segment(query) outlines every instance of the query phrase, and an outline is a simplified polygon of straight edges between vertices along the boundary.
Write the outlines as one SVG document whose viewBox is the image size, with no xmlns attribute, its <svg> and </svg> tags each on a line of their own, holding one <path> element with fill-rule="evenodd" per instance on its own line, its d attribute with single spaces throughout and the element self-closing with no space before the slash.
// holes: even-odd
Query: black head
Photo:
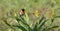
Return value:
<svg viewBox="0 0 60 31">
<path fill-rule="evenodd" d="M 20 9 L 23 11 L 25 11 L 25 9 Z"/>
</svg>

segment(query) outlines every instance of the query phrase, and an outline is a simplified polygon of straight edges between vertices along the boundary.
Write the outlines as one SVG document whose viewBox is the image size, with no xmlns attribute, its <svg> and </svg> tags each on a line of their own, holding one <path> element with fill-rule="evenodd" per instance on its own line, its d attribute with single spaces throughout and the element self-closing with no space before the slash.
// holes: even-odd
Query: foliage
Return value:
<svg viewBox="0 0 60 31">
<path fill-rule="evenodd" d="M 11 11 L 11 9 L 14 9 L 12 11 L 14 13 L 13 11 L 15 11 L 20 9 L 26 7 L 28 12 L 30 13 L 32 13 L 35 9 L 39 9 L 40 10 L 41 8 L 46 7 L 50 9 L 50 7 L 54 7 L 55 11 L 59 10 L 60 11 L 60 0 L 2 0 L 0 1 L 0 14 L 1 15 L 0 18 L 4 17 L 6 13 Z M 8 24 L 6 20 L 7 18 L 4 21 L 8 26 L 12 28 L 12 27 L 17 27 L 17 28 L 20 28 L 22 31 L 38 31 L 38 30 L 40 31 L 40 30 L 44 31 L 53 27 L 58 27 L 58 26 L 52 26 L 52 27 L 48 28 L 45 27 L 43 28 L 43 26 L 45 25 L 45 22 L 50 21 L 49 19 L 45 19 L 45 17 L 43 15 L 42 18 L 40 16 L 39 19 L 37 20 L 38 22 L 35 23 L 35 25 L 33 26 L 33 28 L 31 28 L 29 22 L 30 22 L 29 18 L 26 12 L 26 16 L 18 16 L 18 13 L 12 14 L 12 15 L 15 15 L 15 16 L 11 16 L 16 19 L 19 25 L 16 26 L 15 25 L 10 25 L 10 24 Z M 53 12 L 52 12 L 52 16 L 51 15 L 52 19 L 51 19 L 52 22 L 51 25 L 54 21 L 55 18 L 60 18 L 60 16 L 54 16 L 54 14 L 55 12 L 54 11 L 53 8 L 52 9 Z M 39 13 L 37 12 L 35 14 L 38 17 L 38 15 Z M 9 18 L 8 16 L 5 16 Z M 30 10 L 28 11 L 28 9 Z M 57 14 L 58 15 L 59 13 Z M 47 20 L 47 21 L 44 20 Z M 31 9 L 31 8 L 33 8 Z M 31 11 L 32 10 L 32 12 Z M 3 11 L 1 12 L 1 11 Z M 4 13 L 2 14 L 2 13 Z M 55 6 L 55 7 L 54 6 Z M 33 10 L 32 9 L 33 9 Z M 41 18 L 41 19 L 40 19 Z M 3 19 L 2 19 L 3 20 Z M 21 24 L 22 24 L 22 25 Z"/>
<path fill-rule="evenodd" d="M 51 24 L 49 27 L 46 28 L 46 27 L 43 28 L 43 26 L 45 26 L 45 22 L 49 21 L 49 19 L 47 19 L 43 16 L 39 18 L 38 22 L 35 23 L 35 25 L 33 26 L 33 28 L 30 27 L 30 25 L 26 22 L 26 20 L 24 19 L 24 17 L 26 18 L 27 16 L 24 15 L 24 17 L 23 16 L 16 16 L 14 17 L 18 23 L 19 25 L 11 25 L 7 23 L 7 21 L 4 21 L 7 25 L 12 28 L 12 27 L 16 27 L 22 30 L 22 31 L 46 31 L 51 28 L 53 29 L 53 28 L 57 28 L 58 26 L 52 26 Z M 58 17 L 58 16 L 56 16 L 54 18 Z M 50 19 L 54 21 L 54 19 Z M 19 22 L 21 22 L 21 24 Z M 51 23 L 52 24 L 53 22 Z M 22 24 L 22 25 L 21 24 Z M 22 26 L 23 25 L 23 26 Z"/>
</svg>

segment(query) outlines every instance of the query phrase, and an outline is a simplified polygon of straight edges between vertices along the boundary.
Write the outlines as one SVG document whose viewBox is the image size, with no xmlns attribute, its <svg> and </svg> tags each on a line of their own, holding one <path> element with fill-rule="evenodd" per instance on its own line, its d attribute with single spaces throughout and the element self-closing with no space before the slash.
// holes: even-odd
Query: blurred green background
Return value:
<svg viewBox="0 0 60 31">
<path fill-rule="evenodd" d="M 50 10 L 52 7 L 55 8 L 55 14 L 56 16 L 60 16 L 60 0 L 0 0 L 0 31 L 18 31 L 19 30 L 20 31 L 20 29 L 15 29 L 15 27 L 13 28 L 11 28 L 4 23 L 3 21 L 7 16 L 7 12 L 8 14 L 11 10 L 13 12 L 11 13 L 18 12 L 19 12 L 20 9 L 25 8 L 28 14 L 29 13 L 34 13 L 36 9 L 37 10 L 42 10 L 43 8 L 47 8 L 49 12 L 52 10 Z M 7 20 L 10 25 L 11 22 L 11 24 L 15 24 L 16 25 L 17 24 L 15 20 L 16 19 L 10 18 L 7 19 Z M 60 27 L 60 18 L 56 18 L 53 24 L 54 25 L 59 25 Z M 59 28 L 55 28 L 55 31 L 59 30 L 60 28 L 59 26 Z M 13 14 L 12 14 L 13 16 L 15 15 Z M 34 18 L 36 18 L 35 16 Z M 30 16 L 31 18 L 31 15 Z M 32 20 L 33 20 L 33 19 L 32 18 Z M 16 23 L 14 23 L 14 22 L 15 22 Z"/>
</svg>

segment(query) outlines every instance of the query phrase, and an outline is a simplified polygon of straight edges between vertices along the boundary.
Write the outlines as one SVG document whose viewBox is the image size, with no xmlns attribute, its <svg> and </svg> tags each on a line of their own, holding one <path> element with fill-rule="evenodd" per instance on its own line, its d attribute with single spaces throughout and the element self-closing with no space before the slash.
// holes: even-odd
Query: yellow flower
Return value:
<svg viewBox="0 0 60 31">
<path fill-rule="evenodd" d="M 39 17 L 39 13 L 37 9 L 35 12 L 35 16 L 38 17 Z"/>
<path fill-rule="evenodd" d="M 14 15 L 15 16 L 17 16 L 16 12 Z"/>
</svg>

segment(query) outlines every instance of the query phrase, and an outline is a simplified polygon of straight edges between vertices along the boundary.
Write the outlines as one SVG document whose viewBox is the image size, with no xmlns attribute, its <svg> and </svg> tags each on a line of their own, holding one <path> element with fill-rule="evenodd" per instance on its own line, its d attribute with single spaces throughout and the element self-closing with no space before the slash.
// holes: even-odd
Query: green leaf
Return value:
<svg viewBox="0 0 60 31">
<path fill-rule="evenodd" d="M 4 19 L 5 24 L 12 28 L 13 27 L 9 24 L 8 24 L 6 19 Z"/>
<path fill-rule="evenodd" d="M 60 18 L 60 16 L 55 16 L 55 18 Z"/>
<path fill-rule="evenodd" d="M 54 18 L 50 20 L 52 21 L 51 22 L 55 21 L 54 20 Z"/>
<path fill-rule="evenodd" d="M 25 13 L 25 19 L 28 24 L 29 21 L 29 17 L 27 11 Z"/>
<path fill-rule="evenodd" d="M 17 17 L 15 17 L 18 23 L 19 23 L 20 19 Z"/>
<path fill-rule="evenodd" d="M 44 15 L 39 21 L 39 25 L 41 23 L 44 18 Z"/>
<path fill-rule="evenodd" d="M 26 22 L 24 18 L 21 16 L 20 15 L 21 20 L 25 22 Z"/>
<path fill-rule="evenodd" d="M 26 28 L 30 31 L 32 30 L 29 25 L 25 22 L 23 21 L 25 20 L 22 21 L 23 18 L 19 19 L 18 17 L 17 21 L 19 21 L 20 20 Z"/>
<path fill-rule="evenodd" d="M 49 20 L 47 19 L 46 21 L 45 19 L 39 27 L 38 30 L 41 30 L 42 27 L 45 23 L 46 22 Z"/>
<path fill-rule="evenodd" d="M 24 31 L 27 31 L 24 27 L 20 26 L 16 26 L 8 24 L 7 21 L 4 20 L 5 24 L 7 24 L 9 27 L 14 28 L 12 27 L 17 27 Z"/>
<path fill-rule="evenodd" d="M 43 27 L 42 31 L 46 31 L 48 29 L 44 28 Z"/>
<path fill-rule="evenodd" d="M 60 26 L 53 26 L 50 28 L 58 28 Z"/>
<path fill-rule="evenodd" d="M 37 31 L 37 29 L 38 23 L 36 23 L 33 29 L 33 31 Z"/>
<path fill-rule="evenodd" d="M 27 31 L 24 27 L 20 25 L 21 26 L 16 26 L 12 25 L 15 27 L 17 27 L 23 31 Z"/>
</svg>

